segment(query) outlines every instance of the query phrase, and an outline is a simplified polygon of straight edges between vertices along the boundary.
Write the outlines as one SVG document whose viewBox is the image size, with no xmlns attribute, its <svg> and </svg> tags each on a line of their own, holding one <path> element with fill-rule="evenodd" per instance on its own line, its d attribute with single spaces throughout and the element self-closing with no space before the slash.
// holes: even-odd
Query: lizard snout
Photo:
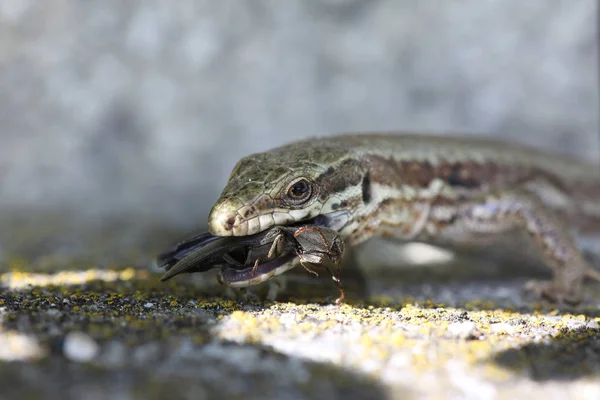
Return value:
<svg viewBox="0 0 600 400">
<path fill-rule="evenodd" d="M 217 236 L 238 236 L 246 234 L 239 231 L 241 227 L 245 225 L 239 211 L 244 205 L 239 199 L 233 198 L 223 198 L 217 202 L 211 210 L 208 220 L 208 229 L 211 234 Z"/>
</svg>

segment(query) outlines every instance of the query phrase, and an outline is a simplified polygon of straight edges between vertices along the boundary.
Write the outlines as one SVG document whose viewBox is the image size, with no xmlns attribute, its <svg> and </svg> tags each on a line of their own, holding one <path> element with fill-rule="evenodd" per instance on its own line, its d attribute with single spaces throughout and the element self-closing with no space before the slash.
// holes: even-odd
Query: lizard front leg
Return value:
<svg viewBox="0 0 600 400">
<path fill-rule="evenodd" d="M 526 287 L 541 296 L 560 303 L 578 303 L 581 299 L 581 289 L 583 278 L 587 275 L 593 278 L 597 273 L 590 267 L 582 253 L 576 246 L 574 240 L 558 216 L 535 196 L 527 192 L 514 191 L 490 195 L 479 201 L 471 201 L 456 205 L 450 213 L 447 206 L 433 207 L 429 228 L 425 235 L 431 235 L 433 230 L 438 231 L 432 236 L 438 236 L 449 244 L 463 242 L 474 243 L 499 234 L 506 234 L 516 230 L 524 231 L 530 239 L 533 246 L 542 259 L 553 270 L 553 280 L 546 282 L 530 282 Z"/>
</svg>

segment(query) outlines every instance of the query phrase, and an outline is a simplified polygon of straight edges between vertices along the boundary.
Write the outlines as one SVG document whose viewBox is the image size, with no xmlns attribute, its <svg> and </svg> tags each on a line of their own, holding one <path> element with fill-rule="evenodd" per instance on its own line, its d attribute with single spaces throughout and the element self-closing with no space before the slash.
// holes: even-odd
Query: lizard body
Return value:
<svg viewBox="0 0 600 400">
<path fill-rule="evenodd" d="M 361 134 L 308 139 L 245 157 L 236 164 L 220 197 L 211 210 L 208 222 L 209 233 L 218 236 L 242 236 L 255 234 L 275 226 L 307 222 L 337 230 L 348 246 L 354 246 L 374 236 L 385 236 L 404 241 L 418 241 L 451 246 L 486 242 L 498 236 L 519 232 L 525 233 L 540 256 L 553 269 L 553 280 L 534 287 L 540 294 L 557 301 L 579 301 L 583 277 L 594 274 L 576 244 L 576 239 L 600 234 L 600 166 L 514 144 L 476 138 L 398 134 Z M 279 274 L 292 265 L 279 269 Z"/>
</svg>

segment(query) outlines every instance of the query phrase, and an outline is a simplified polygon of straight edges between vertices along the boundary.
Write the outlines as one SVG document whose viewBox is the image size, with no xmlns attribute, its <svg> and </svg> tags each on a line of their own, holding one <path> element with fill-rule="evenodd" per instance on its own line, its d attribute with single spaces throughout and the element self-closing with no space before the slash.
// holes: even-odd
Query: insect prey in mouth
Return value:
<svg viewBox="0 0 600 400">
<path fill-rule="evenodd" d="M 158 266 L 167 269 L 160 281 L 165 281 L 180 273 L 203 272 L 219 267 L 218 282 L 224 286 L 245 287 L 261 283 L 294 267 L 293 260 L 297 257 L 301 265 L 309 272 L 318 276 L 317 269 L 324 267 L 330 274 L 340 293 L 336 303 L 341 305 L 345 296 L 340 276 L 340 266 L 344 253 L 344 242 L 338 232 L 323 226 L 311 225 L 302 225 L 298 226 L 277 226 L 255 235 L 235 237 L 218 237 L 205 233 L 184 241 L 157 257 Z"/>
</svg>

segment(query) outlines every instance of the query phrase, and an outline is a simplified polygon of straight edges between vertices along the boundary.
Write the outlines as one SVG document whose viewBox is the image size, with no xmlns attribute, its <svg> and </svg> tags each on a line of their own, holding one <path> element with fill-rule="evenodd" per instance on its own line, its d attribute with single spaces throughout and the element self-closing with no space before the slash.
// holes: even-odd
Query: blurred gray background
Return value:
<svg viewBox="0 0 600 400">
<path fill-rule="evenodd" d="M 0 210 L 3 217 L 17 211 L 61 212 L 71 221 L 100 221 L 130 217 L 152 219 L 176 229 L 204 229 L 207 212 L 218 195 L 233 165 L 242 156 L 304 137 L 350 131 L 376 131 L 387 130 L 457 132 L 503 137 L 550 149 L 558 149 L 593 160 L 599 158 L 596 29 L 596 2 L 591 0 L 482 1 L 318 0 L 191 1 L 135 0 L 70 1 L 64 0 L 1 0 L 0 5 Z"/>
</svg>

